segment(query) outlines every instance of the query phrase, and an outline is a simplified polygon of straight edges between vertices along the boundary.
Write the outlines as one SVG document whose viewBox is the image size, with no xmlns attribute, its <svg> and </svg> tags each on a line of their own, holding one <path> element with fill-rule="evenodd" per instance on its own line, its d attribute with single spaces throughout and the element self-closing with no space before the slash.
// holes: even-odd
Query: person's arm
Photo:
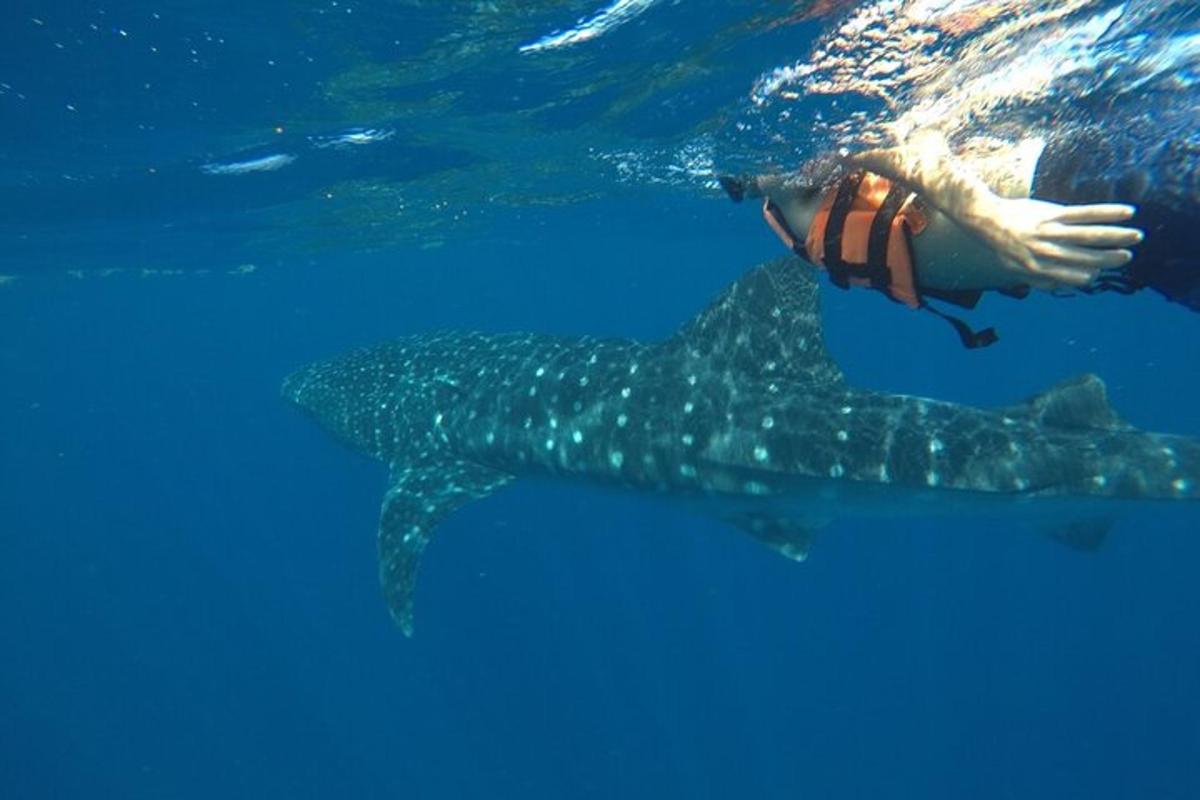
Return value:
<svg viewBox="0 0 1200 800">
<path fill-rule="evenodd" d="M 760 175 L 744 175 L 740 176 L 724 175 L 718 177 L 718 183 L 734 203 L 740 203 L 743 199 L 748 198 L 756 199 L 769 196 L 773 196 L 783 191 L 788 179 L 786 175 L 773 173 Z"/>
<path fill-rule="evenodd" d="M 1121 225 L 1132 217 L 1136 209 L 1126 204 L 1063 205 L 1029 198 L 1000 197 L 970 167 L 954 158 L 941 134 L 926 132 L 912 136 L 903 146 L 864 152 L 848 158 L 850 164 L 906 184 L 960 227 L 986 243 L 1003 262 L 1022 275 L 1023 281 L 1039 287 L 1087 284 L 1099 270 L 1119 267 L 1129 262 L 1133 255 L 1127 248 L 1142 242 L 1142 231 Z"/>
</svg>

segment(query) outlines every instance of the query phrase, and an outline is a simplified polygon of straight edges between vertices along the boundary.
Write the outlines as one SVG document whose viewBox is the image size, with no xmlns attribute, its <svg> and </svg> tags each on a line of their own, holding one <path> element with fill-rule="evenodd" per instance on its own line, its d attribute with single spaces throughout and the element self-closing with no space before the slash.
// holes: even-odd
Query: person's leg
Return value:
<svg viewBox="0 0 1200 800">
<path fill-rule="evenodd" d="M 1197 251 L 1197 238 L 1200 234 L 1200 216 L 1185 213 L 1155 202 L 1141 202 L 1133 222 L 1146 233 L 1145 241 L 1135 250 L 1135 257 L 1128 268 L 1130 276 L 1135 282 L 1155 290 L 1171 301 L 1180 303 L 1195 311 L 1200 311 L 1200 255 Z"/>
<path fill-rule="evenodd" d="M 1134 259 L 1122 275 L 1134 287 L 1149 287 L 1169 299 L 1200 312 L 1200 199 L 1197 195 L 1197 167 L 1200 157 L 1187 143 L 1167 142 L 1136 148 L 1127 140 L 1105 136 L 1097 127 L 1076 128 L 1050 137 L 1037 169 L 1034 186 L 1034 197 L 1065 203 L 1125 202 L 1135 204 L 1139 209 L 1131 224 L 1145 231 L 1146 239 L 1134 249 Z"/>
</svg>

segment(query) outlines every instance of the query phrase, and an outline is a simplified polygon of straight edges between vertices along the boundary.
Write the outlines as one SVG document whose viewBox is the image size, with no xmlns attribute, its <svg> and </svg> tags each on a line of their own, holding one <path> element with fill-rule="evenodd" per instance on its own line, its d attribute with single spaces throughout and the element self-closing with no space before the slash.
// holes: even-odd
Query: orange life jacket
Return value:
<svg viewBox="0 0 1200 800">
<path fill-rule="evenodd" d="M 828 272 L 833 283 L 839 287 L 864 286 L 876 289 L 909 308 L 927 310 L 951 323 L 967 348 L 985 347 L 998 339 L 992 328 L 974 332 L 960 319 L 944 314 L 926 303 L 924 294 L 971 309 L 978 302 L 981 292 L 936 292 L 919 287 L 912 240 L 928 226 L 928 218 L 915 193 L 879 175 L 859 170 L 848 175 L 827 191 L 809 227 L 805 240 L 801 242 L 791 229 L 780 209 L 768 198 L 764 201 L 763 214 L 768 224 L 790 250 Z"/>
</svg>

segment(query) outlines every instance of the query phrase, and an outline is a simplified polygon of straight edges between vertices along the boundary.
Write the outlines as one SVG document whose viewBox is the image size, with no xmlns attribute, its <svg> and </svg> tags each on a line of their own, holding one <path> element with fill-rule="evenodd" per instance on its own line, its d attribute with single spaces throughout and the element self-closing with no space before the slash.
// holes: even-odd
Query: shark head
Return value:
<svg viewBox="0 0 1200 800">
<path fill-rule="evenodd" d="M 413 595 L 419 558 L 446 516 L 526 474 L 595 482 L 698 502 L 787 557 L 804 560 L 815 528 L 837 516 L 859 514 L 968 513 L 1006 508 L 1033 509 L 1074 497 L 1088 512 L 1084 523 L 1071 516 L 1056 521 L 1055 535 L 1077 548 L 1095 547 L 1102 540 L 1108 518 L 1091 511 L 1097 498 L 1194 501 L 1200 497 L 1200 441 L 1138 431 L 1120 419 L 1108 403 L 1102 380 L 1092 375 L 1074 378 L 1020 404 L 989 410 L 850 386 L 823 344 L 816 273 L 797 258 L 763 264 L 746 274 L 675 335 L 660 343 L 518 334 L 445 333 L 405 338 L 304 367 L 284 380 L 283 394 L 348 445 L 387 464 L 391 472 L 378 531 L 381 582 L 394 619 L 410 635 L 413 627 Z"/>
</svg>

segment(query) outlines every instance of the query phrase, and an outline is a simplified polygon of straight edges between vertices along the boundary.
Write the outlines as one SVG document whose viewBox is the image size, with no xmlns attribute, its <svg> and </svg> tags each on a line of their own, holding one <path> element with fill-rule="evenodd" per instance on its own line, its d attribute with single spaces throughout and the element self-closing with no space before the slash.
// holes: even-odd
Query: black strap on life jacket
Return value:
<svg viewBox="0 0 1200 800">
<path fill-rule="evenodd" d="M 974 308 L 982 296 L 982 290 L 935 290 L 920 288 L 921 296 L 921 308 L 947 322 L 955 331 L 966 349 L 980 349 L 995 343 L 1000 339 L 993 326 L 977 331 L 973 330 L 964 320 L 941 311 L 928 303 L 925 298 L 930 297 L 954 304 L 969 310 Z M 912 236 L 907 226 L 904 226 L 905 234 L 908 239 L 908 246 L 913 253 Z M 914 257 L 914 268 L 918 266 Z"/>
<path fill-rule="evenodd" d="M 921 287 L 922 297 L 929 297 L 968 310 L 974 309 L 984 294 L 982 290 L 952 290 L 936 289 Z"/>
<path fill-rule="evenodd" d="M 874 268 L 887 268 L 888 245 L 894 220 L 911 193 L 894 182 L 872 221 L 868 239 L 868 265 Z M 911 252 L 911 236 L 907 242 Z"/>
<path fill-rule="evenodd" d="M 969 327 L 965 321 L 960 318 L 947 314 L 924 302 L 921 308 L 942 319 L 952 326 L 958 335 L 964 347 L 968 349 L 977 349 L 989 346 L 997 342 L 999 337 L 994 328 L 989 327 L 976 331 Z"/>
<path fill-rule="evenodd" d="M 869 282 L 872 288 L 882 290 L 886 295 L 890 280 L 890 273 L 886 264 L 886 232 L 884 242 L 883 259 L 862 265 L 848 263 L 842 257 L 842 242 L 846 219 L 851 210 L 865 174 L 860 171 L 848 176 L 840 182 L 834 201 L 830 208 L 824 235 L 824 265 L 833 283 L 844 290 L 850 287 L 849 278 L 863 279 Z M 885 232 L 889 229 L 898 207 L 887 218 Z M 873 222 L 872 233 L 874 237 L 874 225 L 879 223 L 883 215 L 882 211 Z"/>
</svg>

